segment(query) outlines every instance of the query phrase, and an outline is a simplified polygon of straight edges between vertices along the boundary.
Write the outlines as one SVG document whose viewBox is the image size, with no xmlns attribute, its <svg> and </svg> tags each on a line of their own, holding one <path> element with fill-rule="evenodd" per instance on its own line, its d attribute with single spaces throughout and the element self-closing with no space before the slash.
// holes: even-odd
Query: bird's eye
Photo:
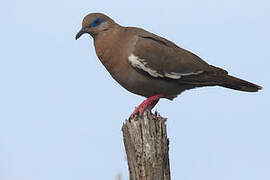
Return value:
<svg viewBox="0 0 270 180">
<path fill-rule="evenodd" d="M 92 22 L 90 26 L 91 27 L 95 27 L 101 24 L 102 22 L 103 21 L 99 18 L 95 18 Z"/>
</svg>

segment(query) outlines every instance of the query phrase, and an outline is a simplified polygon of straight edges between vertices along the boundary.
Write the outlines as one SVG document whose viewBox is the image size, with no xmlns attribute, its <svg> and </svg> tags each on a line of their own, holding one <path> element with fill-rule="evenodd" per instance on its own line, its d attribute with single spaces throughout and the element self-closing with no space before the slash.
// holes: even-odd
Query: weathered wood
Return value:
<svg viewBox="0 0 270 180">
<path fill-rule="evenodd" d="M 166 125 L 165 123 L 166 119 L 160 116 L 156 119 L 153 118 L 149 110 L 146 110 L 141 117 L 136 116 L 136 117 L 126 120 L 122 127 L 124 141 L 125 147 L 128 163 L 130 178 L 130 180 L 170 180 L 169 154 L 169 141 L 167 137 Z"/>
</svg>

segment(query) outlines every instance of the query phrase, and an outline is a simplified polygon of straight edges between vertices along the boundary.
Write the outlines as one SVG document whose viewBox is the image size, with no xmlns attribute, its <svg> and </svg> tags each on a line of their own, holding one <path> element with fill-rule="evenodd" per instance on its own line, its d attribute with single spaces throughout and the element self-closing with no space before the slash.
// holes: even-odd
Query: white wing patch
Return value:
<svg viewBox="0 0 270 180">
<path fill-rule="evenodd" d="M 153 70 L 147 67 L 147 64 L 144 59 L 140 59 L 136 56 L 133 54 L 131 54 L 128 58 L 128 59 L 132 66 L 143 70 L 146 72 L 147 72 L 151 75 L 155 77 L 165 77 L 161 74 L 157 73 L 157 71 L 155 70 Z"/>
<path fill-rule="evenodd" d="M 203 71 L 196 71 L 198 72 L 184 73 L 177 73 L 175 72 L 165 73 L 165 77 L 171 78 L 174 79 L 179 79 L 183 76 L 196 75 L 201 74 L 199 73 L 203 73 Z"/>
<path fill-rule="evenodd" d="M 169 72 L 164 72 L 164 75 L 159 73 L 155 70 L 151 69 L 148 67 L 147 66 L 147 62 L 143 59 L 138 58 L 140 57 L 133 55 L 135 54 L 131 54 L 128 58 L 129 61 L 133 67 L 141 69 L 150 74 L 151 76 L 156 77 L 165 77 L 173 79 L 180 79 L 182 76 L 197 75 L 201 73 L 203 73 L 203 71 L 192 72 L 188 73 L 183 73 Z"/>
</svg>

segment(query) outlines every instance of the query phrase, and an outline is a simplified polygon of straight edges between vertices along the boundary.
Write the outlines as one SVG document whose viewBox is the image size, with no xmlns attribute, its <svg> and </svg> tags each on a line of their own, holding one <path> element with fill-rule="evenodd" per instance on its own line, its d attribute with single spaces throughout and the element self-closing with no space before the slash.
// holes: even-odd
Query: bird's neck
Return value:
<svg viewBox="0 0 270 180">
<path fill-rule="evenodd" d="M 129 62 L 125 60 L 131 53 L 131 49 L 129 46 L 130 42 L 132 38 L 128 38 L 127 34 L 123 33 L 124 29 L 125 28 L 119 27 L 121 28 L 111 29 L 102 33 L 98 35 L 94 41 L 95 49 L 97 55 L 100 60 L 113 77 L 117 76 L 118 72 L 122 69 L 122 64 L 127 63 Z"/>
<path fill-rule="evenodd" d="M 102 62 L 110 59 L 110 57 L 109 57 L 113 50 L 114 49 L 116 48 L 118 40 L 119 28 L 110 28 L 106 30 L 101 32 L 95 36 L 94 40 L 94 44 L 96 52 L 97 55 Z"/>
</svg>

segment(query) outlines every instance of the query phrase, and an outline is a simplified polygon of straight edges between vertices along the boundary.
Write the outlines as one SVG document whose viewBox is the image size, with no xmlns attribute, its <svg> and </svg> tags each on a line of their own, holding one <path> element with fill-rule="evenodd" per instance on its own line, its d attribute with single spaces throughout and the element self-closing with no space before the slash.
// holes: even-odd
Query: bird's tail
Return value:
<svg viewBox="0 0 270 180">
<path fill-rule="evenodd" d="M 218 82 L 220 82 L 219 84 L 220 86 L 236 90 L 250 92 L 256 92 L 261 89 L 262 89 L 262 87 L 252 83 L 235 77 L 228 75 L 223 75 L 222 78 L 223 79 Z"/>
<path fill-rule="evenodd" d="M 213 71 L 211 71 L 194 76 L 186 76 L 182 78 L 181 77 L 181 82 L 183 83 L 194 85 L 195 87 L 212 86 L 216 86 L 216 85 L 236 90 L 250 92 L 256 92 L 262 88 L 261 86 L 254 84 L 245 80 L 228 75 L 228 72 L 224 69 L 213 66 L 211 66 L 212 70 Z"/>
</svg>

